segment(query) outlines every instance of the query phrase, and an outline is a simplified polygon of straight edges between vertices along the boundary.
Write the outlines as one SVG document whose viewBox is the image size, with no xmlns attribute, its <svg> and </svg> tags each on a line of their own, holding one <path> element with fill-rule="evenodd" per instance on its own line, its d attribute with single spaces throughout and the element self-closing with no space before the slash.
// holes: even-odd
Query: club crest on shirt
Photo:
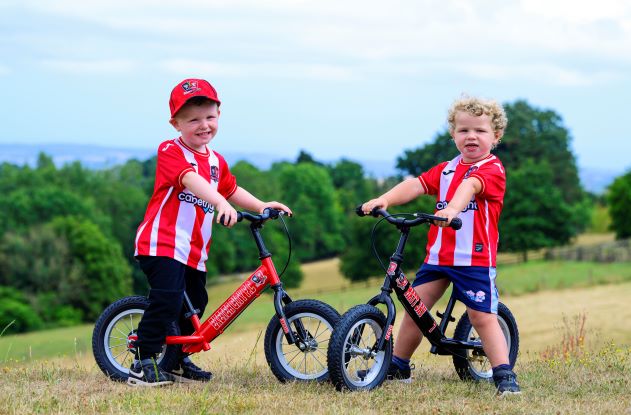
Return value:
<svg viewBox="0 0 631 415">
<path fill-rule="evenodd" d="M 463 178 L 464 179 L 468 178 L 472 173 L 476 171 L 479 167 L 475 165 L 473 165 L 468 169 Z"/>
<path fill-rule="evenodd" d="M 218 166 L 211 166 L 210 175 L 212 181 L 217 182 L 218 182 L 219 178 Z"/>
</svg>

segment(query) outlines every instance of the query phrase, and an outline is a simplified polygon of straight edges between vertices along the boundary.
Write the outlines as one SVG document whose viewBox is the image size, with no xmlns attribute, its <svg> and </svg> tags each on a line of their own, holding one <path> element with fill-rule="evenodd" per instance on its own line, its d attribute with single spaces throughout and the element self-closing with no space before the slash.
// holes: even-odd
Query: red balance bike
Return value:
<svg viewBox="0 0 631 415">
<path fill-rule="evenodd" d="M 333 307 L 316 300 L 304 300 L 292 301 L 284 289 L 269 252 L 265 245 L 260 231 L 267 220 L 281 218 L 283 212 L 268 208 L 262 214 L 254 215 L 247 212 L 238 212 L 238 221 L 250 220 L 250 230 L 258 249 L 261 264 L 234 292 L 230 297 L 203 322 L 198 318 L 199 310 L 195 310 L 185 293 L 184 305 L 188 310 L 187 315 L 196 331 L 190 336 L 181 336 L 176 322 L 171 325 L 165 343 L 157 360 L 163 369 L 169 371 L 176 366 L 180 349 L 190 354 L 209 350 L 211 342 L 217 337 L 269 286 L 274 290 L 273 300 L 275 313 L 268 325 L 264 341 L 265 357 L 274 375 L 282 382 L 291 380 L 306 381 L 324 381 L 328 379 L 326 356 L 329 341 L 333 328 L 341 316 Z M 131 296 L 119 300 L 107 307 L 96 322 L 92 339 L 93 354 L 99 367 L 110 378 L 117 381 L 127 381 L 130 367 L 136 355 L 134 344 L 138 324 L 148 304 L 148 298 L 141 296 Z M 290 255 L 291 251 L 291 240 L 289 239 Z M 286 225 L 285 230 L 289 238 Z"/>
</svg>

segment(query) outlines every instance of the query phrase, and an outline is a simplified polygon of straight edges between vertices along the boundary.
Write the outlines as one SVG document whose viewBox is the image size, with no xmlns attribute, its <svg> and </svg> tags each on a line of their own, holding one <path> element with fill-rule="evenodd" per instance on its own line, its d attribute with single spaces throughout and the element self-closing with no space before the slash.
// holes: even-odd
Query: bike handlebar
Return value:
<svg viewBox="0 0 631 415">
<path fill-rule="evenodd" d="M 284 211 L 271 208 L 265 208 L 262 214 L 253 214 L 249 212 L 245 211 L 237 211 L 237 222 L 240 222 L 245 219 L 251 222 L 263 222 L 270 219 L 276 219 L 280 216 L 285 214 Z M 224 219 L 223 215 L 220 219 L 220 223 L 225 226 L 224 223 Z"/>
<path fill-rule="evenodd" d="M 394 216 L 390 214 L 384 209 L 378 208 L 374 208 L 370 214 L 372 216 L 377 217 L 382 216 L 390 223 L 398 226 L 398 225 L 410 227 L 416 226 L 423 223 L 429 223 L 435 221 L 445 221 L 448 219 L 420 212 L 414 213 L 415 219 L 410 219 Z M 462 227 L 462 220 L 459 218 L 453 218 L 449 226 L 456 231 Z M 362 217 L 367 215 L 361 210 L 362 205 L 359 205 L 355 211 L 357 215 Z"/>
</svg>

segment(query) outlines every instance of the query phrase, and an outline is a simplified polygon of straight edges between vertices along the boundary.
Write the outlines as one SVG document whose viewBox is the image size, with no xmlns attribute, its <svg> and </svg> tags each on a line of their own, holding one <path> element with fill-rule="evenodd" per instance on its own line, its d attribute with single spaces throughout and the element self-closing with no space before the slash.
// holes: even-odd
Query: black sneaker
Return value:
<svg viewBox="0 0 631 415">
<path fill-rule="evenodd" d="M 501 369 L 494 372 L 493 377 L 494 382 L 497 389 L 497 395 L 501 397 L 508 395 L 516 395 L 521 394 L 520 388 L 517 382 L 517 377 L 515 373 L 511 370 L 507 369 Z"/>
<path fill-rule="evenodd" d="M 143 386 L 150 387 L 166 385 L 173 383 L 174 379 L 173 376 L 168 373 L 162 371 L 154 358 L 148 358 L 140 361 L 135 360 L 132 364 L 130 368 L 127 384 L 131 386 Z"/>
<path fill-rule="evenodd" d="M 399 381 L 406 384 L 412 383 L 411 371 L 415 369 L 414 364 L 409 365 L 406 369 L 400 369 L 395 365 L 391 363 L 389 367 L 388 372 L 386 376 L 386 380 L 392 381 L 393 380 Z M 369 373 L 369 370 L 357 370 L 357 377 L 363 381 Z"/>
<path fill-rule="evenodd" d="M 414 364 L 408 365 L 408 367 L 404 369 L 401 369 L 397 366 L 391 363 L 388 372 L 386 376 L 386 380 L 395 380 L 407 384 L 412 383 L 411 371 L 415 369 Z"/>
<path fill-rule="evenodd" d="M 184 357 L 180 362 L 178 367 L 177 367 L 169 373 L 174 377 L 176 382 L 187 383 L 196 381 L 201 382 L 207 382 L 211 380 L 213 376 L 211 372 L 205 371 L 193 363 L 188 357 Z"/>
</svg>

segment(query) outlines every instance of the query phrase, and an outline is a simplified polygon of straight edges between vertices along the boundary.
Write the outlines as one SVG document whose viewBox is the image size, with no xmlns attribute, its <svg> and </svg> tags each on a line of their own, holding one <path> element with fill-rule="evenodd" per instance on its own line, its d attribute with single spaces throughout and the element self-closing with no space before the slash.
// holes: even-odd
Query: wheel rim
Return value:
<svg viewBox="0 0 631 415">
<path fill-rule="evenodd" d="M 125 373 L 129 373 L 129 369 L 134 359 L 134 349 L 129 347 L 130 336 L 135 335 L 137 331 L 138 325 L 144 313 L 144 309 L 130 309 L 117 314 L 110 322 L 106 328 L 103 340 L 104 350 L 108 360 L 117 370 Z M 164 353 L 165 345 L 156 360 L 160 362 Z"/>
<path fill-rule="evenodd" d="M 300 313 L 288 318 L 288 325 L 293 330 L 293 322 L 299 319 L 309 336 L 309 340 L 302 348 L 288 343 L 283 331 L 279 330 L 276 337 L 275 344 L 276 355 L 282 368 L 294 378 L 302 380 L 313 380 L 325 375 L 327 371 L 326 356 L 329 342 L 333 329 L 332 325 L 322 316 L 312 313 Z"/>
<path fill-rule="evenodd" d="M 380 337 L 383 329 L 379 323 L 372 319 L 367 318 L 359 321 L 352 326 L 347 335 L 344 341 L 343 354 L 343 359 L 344 363 L 343 374 L 347 382 L 357 388 L 365 387 L 371 384 L 379 375 L 384 363 L 385 351 L 380 351 L 375 353 L 373 349 Z"/>
<path fill-rule="evenodd" d="M 469 363 L 469 368 L 472 374 L 480 378 L 491 379 L 493 374 L 491 363 L 486 355 L 482 355 L 474 354 L 472 350 L 467 350 L 467 359 Z M 510 330 L 507 323 L 499 314 L 497 317 L 499 325 L 506 340 L 508 350 L 510 355 L 511 345 L 511 341 Z M 480 336 L 472 325 L 467 338 L 470 341 L 481 341 Z"/>
</svg>

